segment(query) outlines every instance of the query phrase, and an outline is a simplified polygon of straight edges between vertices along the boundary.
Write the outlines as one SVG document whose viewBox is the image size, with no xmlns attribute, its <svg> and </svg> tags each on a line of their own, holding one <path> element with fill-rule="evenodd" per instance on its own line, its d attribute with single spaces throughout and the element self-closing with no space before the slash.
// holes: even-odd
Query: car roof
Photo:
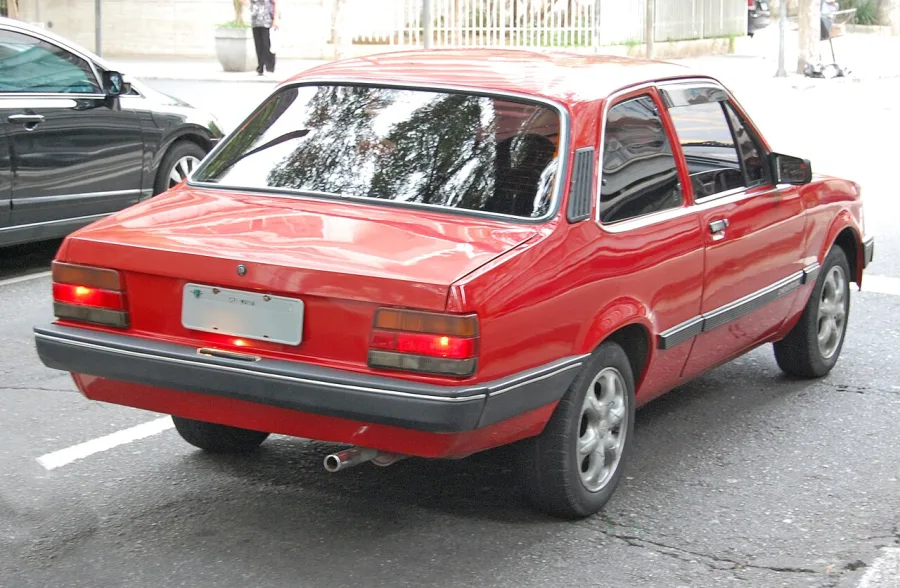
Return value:
<svg viewBox="0 0 900 588">
<path fill-rule="evenodd" d="M 621 89 L 654 80 L 699 76 L 687 67 L 665 62 L 615 56 L 505 49 L 439 49 L 392 52 L 341 60 L 309 69 L 285 82 L 292 83 L 316 79 L 370 83 L 375 82 L 416 86 L 452 87 L 504 93 L 518 93 L 557 101 L 566 104 L 604 99 Z"/>
<path fill-rule="evenodd" d="M 26 22 L 6 17 L 0 17 L 0 25 L 6 27 L 20 30 L 38 37 L 42 37 L 55 43 L 95 63 L 104 69 L 111 69 L 108 63 L 103 59 L 84 47 L 43 27 L 33 25 Z"/>
</svg>

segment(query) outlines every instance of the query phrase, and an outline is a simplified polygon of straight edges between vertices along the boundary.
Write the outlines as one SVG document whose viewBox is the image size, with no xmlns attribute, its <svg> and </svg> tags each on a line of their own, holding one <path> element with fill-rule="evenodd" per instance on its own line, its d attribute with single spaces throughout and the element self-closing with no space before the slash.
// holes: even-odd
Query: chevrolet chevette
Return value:
<svg viewBox="0 0 900 588">
<path fill-rule="evenodd" d="M 821 378 L 836 366 L 848 324 L 851 281 L 861 286 L 864 269 L 874 257 L 874 238 L 865 233 L 860 187 L 852 181 L 813 174 L 809 160 L 774 152 L 730 91 L 715 79 L 674 64 L 614 57 L 466 49 L 400 52 L 325 64 L 285 81 L 204 159 L 188 180 L 158 196 L 86 226 L 64 240 L 52 265 L 54 322 L 34 328 L 38 354 L 46 366 L 71 373 L 79 391 L 89 399 L 172 415 L 177 432 L 189 443 L 209 452 L 247 452 L 275 433 L 341 444 L 323 462 L 333 472 L 365 462 L 386 466 L 406 457 L 459 458 L 510 445 L 529 500 L 545 512 L 564 518 L 587 517 L 603 508 L 619 483 L 633 440 L 636 409 L 679 385 L 768 342 L 782 371 L 801 378 Z"/>
</svg>

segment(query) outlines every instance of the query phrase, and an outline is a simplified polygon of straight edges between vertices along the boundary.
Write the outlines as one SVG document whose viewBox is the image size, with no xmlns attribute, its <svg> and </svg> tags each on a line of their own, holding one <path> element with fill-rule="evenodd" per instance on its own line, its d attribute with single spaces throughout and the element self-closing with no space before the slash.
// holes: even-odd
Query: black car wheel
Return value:
<svg viewBox="0 0 900 588">
<path fill-rule="evenodd" d="M 848 323 L 850 304 L 850 292 L 849 283 L 851 274 L 847 257 L 843 249 L 836 245 L 830 251 L 823 264 L 816 283 L 800 319 L 788 335 L 782 340 L 774 343 L 774 350 L 777 363 L 784 372 L 790 375 L 803 378 L 817 378 L 827 375 L 836 364 L 842 348 Z"/>
<path fill-rule="evenodd" d="M 153 192 L 155 196 L 172 188 L 183 181 L 199 164 L 206 154 L 204 149 L 192 141 L 184 140 L 175 143 L 171 146 L 163 159 L 158 171 Z"/>
<path fill-rule="evenodd" d="M 251 451 L 260 445 L 270 435 L 267 433 L 172 416 L 176 430 L 182 438 L 190 444 L 211 453 L 241 453 Z"/>
<path fill-rule="evenodd" d="M 607 341 L 594 352 L 557 406 L 543 433 L 522 443 L 520 456 L 527 497 L 540 509 L 555 516 L 568 519 L 587 517 L 599 511 L 611 497 L 619 482 L 632 442 L 635 411 L 634 378 L 628 357 L 620 345 Z"/>
</svg>

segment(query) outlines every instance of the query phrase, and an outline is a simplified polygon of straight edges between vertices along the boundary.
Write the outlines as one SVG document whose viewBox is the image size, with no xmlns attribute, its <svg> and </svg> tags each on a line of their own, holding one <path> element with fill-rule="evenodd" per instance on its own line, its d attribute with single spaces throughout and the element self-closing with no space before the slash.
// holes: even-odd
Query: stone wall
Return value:
<svg viewBox="0 0 900 588">
<path fill-rule="evenodd" d="M 103 54 L 111 56 L 168 56 L 209 58 L 215 55 L 214 29 L 216 25 L 233 19 L 232 0 L 102 0 L 102 32 Z M 330 37 L 330 14 L 328 0 L 282 0 L 282 47 L 278 55 L 285 57 L 307 57 L 318 58 L 325 49 L 324 42 Z M 22 20 L 42 24 L 50 30 L 92 50 L 95 44 L 94 0 L 20 0 Z"/>
</svg>

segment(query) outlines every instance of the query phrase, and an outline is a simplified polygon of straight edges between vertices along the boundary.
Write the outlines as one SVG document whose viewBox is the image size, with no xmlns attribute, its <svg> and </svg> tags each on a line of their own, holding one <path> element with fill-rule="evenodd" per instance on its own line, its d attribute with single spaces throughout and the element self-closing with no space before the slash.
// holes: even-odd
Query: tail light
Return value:
<svg viewBox="0 0 900 588">
<path fill-rule="evenodd" d="M 129 321 L 122 281 L 119 272 L 109 269 L 69 264 L 54 261 L 52 267 L 54 314 L 59 318 L 117 327 L 128 327 Z"/>
<path fill-rule="evenodd" d="M 372 367 L 459 377 L 465 377 L 473 374 L 476 366 L 478 349 L 478 324 L 475 315 L 461 316 L 383 308 L 376 311 L 369 349 L 368 365 Z"/>
</svg>

